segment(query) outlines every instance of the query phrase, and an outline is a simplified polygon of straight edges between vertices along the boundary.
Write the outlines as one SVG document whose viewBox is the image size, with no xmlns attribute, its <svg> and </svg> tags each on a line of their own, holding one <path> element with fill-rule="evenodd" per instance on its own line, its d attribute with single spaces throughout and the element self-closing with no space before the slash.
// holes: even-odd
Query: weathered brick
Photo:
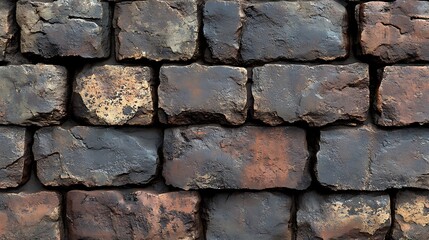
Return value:
<svg viewBox="0 0 429 240">
<path fill-rule="evenodd" d="M 60 123 L 61 119 L 66 115 L 67 88 L 67 73 L 65 68 L 59 66 L 36 64 L 38 65 L 2 66 L 0 68 L 0 124 L 29 125 L 34 125 L 43 126 Z"/>
<path fill-rule="evenodd" d="M 60 240 L 62 235 L 62 231 L 61 208 L 60 204 L 61 198 L 59 194 L 52 192 L 45 192 L 29 193 L 0 193 L 0 239 L 35 239 Z"/>
<path fill-rule="evenodd" d="M 311 181 L 308 169 L 308 155 L 305 133 L 302 129 L 291 127 L 278 127 L 268 128 L 248 126 L 239 128 L 224 128 L 217 126 L 192 126 L 170 129 L 166 129 L 164 137 L 164 155 L 165 159 L 163 173 L 166 183 L 186 190 L 191 189 L 204 189 L 208 188 L 219 189 L 262 189 L 282 187 L 296 189 L 304 189 L 308 187 Z"/>
<path fill-rule="evenodd" d="M 384 190 L 390 188 L 396 188 L 411 187 L 429 189 L 429 165 L 428 161 L 429 151 L 429 133 L 428 129 L 421 129 L 411 128 L 388 131 L 379 129 L 369 126 L 364 126 L 356 128 L 347 127 L 326 129 L 321 131 L 320 144 L 320 150 L 317 154 L 316 174 L 318 180 L 321 184 L 337 190 Z"/>
<path fill-rule="evenodd" d="M 156 174 L 159 158 L 157 152 L 162 140 L 161 132 L 154 129 L 140 129 L 130 128 L 118 129 L 80 126 L 64 127 L 52 127 L 40 129 L 36 133 L 33 147 L 34 157 L 37 164 L 37 175 L 43 184 L 49 186 L 66 186 L 80 184 L 87 186 L 117 186 L 129 184 L 144 184 L 149 182 Z"/>
<path fill-rule="evenodd" d="M 200 199 L 198 193 L 194 192 L 179 192 L 157 193 L 142 190 L 122 191 L 78 191 L 74 190 L 67 193 L 67 223 L 70 239 L 191 239 L 198 239 L 202 238 L 202 228 L 199 211 Z"/>
<path fill-rule="evenodd" d="M 338 193 L 329 195 L 323 195 L 313 192 L 302 194 L 298 200 L 297 223 L 298 228 L 297 233 L 297 239 L 375 239 L 385 239 L 390 227 L 391 220 L 390 213 L 390 200 L 389 195 L 377 194 L 363 194 L 355 195 Z"/>
<path fill-rule="evenodd" d="M 74 85 L 73 96 L 73 111 L 76 116 L 91 124 L 102 125 L 147 125 L 153 123 L 154 113 L 152 78 L 152 70 L 148 67 L 132 67 L 109 65 L 93 67 L 82 72 L 78 75 Z"/>
<path fill-rule="evenodd" d="M 253 79 L 252 92 L 254 99 L 254 117 L 270 125 L 275 125 L 287 122 L 292 122 L 303 121 L 312 126 L 320 126 L 339 121 L 347 121 L 352 122 L 365 121 L 369 107 L 369 79 L 368 66 L 365 64 L 357 63 L 343 66 L 335 65 L 316 65 L 318 66 L 268 64 L 264 66 L 254 68 L 253 73 Z"/>
<path fill-rule="evenodd" d="M 191 60 L 198 52 L 198 47 L 197 43 L 198 39 L 199 22 L 198 17 L 197 0 L 148 0 L 146 1 L 124 2 L 116 4 L 115 12 L 116 44 L 116 57 L 118 60 L 131 59 L 135 60 L 140 59 L 147 59 L 156 61 L 167 60 L 173 61 L 184 60 Z"/>
<path fill-rule="evenodd" d="M 19 186 L 28 179 L 30 172 L 29 166 L 31 162 L 30 149 L 31 135 L 25 128 L 17 127 L 9 127 L 1 126 L 0 129 L 0 189 Z"/>
<path fill-rule="evenodd" d="M 429 215 L 428 211 L 429 207 L 429 193 L 426 191 L 402 191 L 397 194 L 395 209 L 395 218 L 393 230 L 393 239 L 429 239 Z"/>
<path fill-rule="evenodd" d="M 243 68 L 224 66 L 206 66 L 195 63 L 187 66 L 162 66 L 160 72 L 160 85 L 158 90 L 159 100 L 159 113 L 161 122 L 176 125 L 183 124 L 212 122 L 235 125 L 243 124 L 247 116 L 247 91 L 246 87 L 247 77 L 247 71 Z"/>
<path fill-rule="evenodd" d="M 420 60 L 429 61 L 429 2 L 425 1 L 407 0 L 397 0 L 392 2 L 386 2 L 378 1 L 363 3 L 358 6 L 356 14 L 359 22 L 359 36 L 362 53 L 385 63 L 391 63 L 401 61 L 415 61 Z"/>
<path fill-rule="evenodd" d="M 348 56 L 347 15 L 346 8 L 338 2 L 329 0 L 320 0 L 318 1 L 280 1 L 247 3 L 244 8 L 246 18 L 243 26 L 241 44 L 241 55 L 244 61 L 249 62 L 270 61 L 282 59 L 289 59 L 302 61 L 322 59 L 323 60 L 331 60 Z"/>
<path fill-rule="evenodd" d="M 21 51 L 25 53 L 32 53 L 47 58 L 58 56 L 78 56 L 86 58 L 101 58 L 110 56 L 110 13 L 108 3 L 97 0 L 59 0 L 55 1 L 33 0 L 19 0 L 17 3 L 17 21 L 21 29 Z"/>
<path fill-rule="evenodd" d="M 376 106 L 377 112 L 376 119 L 376 123 L 383 126 L 403 126 L 415 123 L 423 124 L 429 123 L 429 79 L 426 77 L 429 76 L 429 67 L 425 66 L 388 66 L 384 68 L 383 78 L 380 86 L 377 92 L 376 101 Z"/>
<path fill-rule="evenodd" d="M 13 42 L 16 37 L 17 28 L 14 21 L 16 16 L 14 15 L 15 9 L 15 4 L 14 0 L 2 0 L 0 3 L 0 62 L 6 60 L 6 55 L 9 51 Z"/>
<path fill-rule="evenodd" d="M 281 193 L 259 192 L 252 193 L 248 192 L 242 193 L 229 193 L 217 194 L 213 197 L 207 200 L 206 206 L 207 226 L 206 238 L 212 240 L 231 239 L 242 240 L 251 239 L 257 239 L 261 240 L 268 239 L 292 239 L 291 220 L 291 215 L 292 199 L 287 195 Z"/>
<path fill-rule="evenodd" d="M 205 38 L 208 44 L 208 48 L 210 52 L 210 58 L 225 63 L 235 63 L 239 58 L 239 53 L 242 22 L 244 18 L 244 13 L 241 7 L 241 3 L 237 1 L 211 0 L 205 1 L 203 16 L 204 14 L 204 27 L 203 29 Z"/>
</svg>

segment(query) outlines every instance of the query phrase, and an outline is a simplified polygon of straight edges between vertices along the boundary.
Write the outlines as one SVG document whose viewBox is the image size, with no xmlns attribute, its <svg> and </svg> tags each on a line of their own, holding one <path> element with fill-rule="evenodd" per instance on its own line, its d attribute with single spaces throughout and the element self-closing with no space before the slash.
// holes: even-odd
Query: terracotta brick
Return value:
<svg viewBox="0 0 429 240">
<path fill-rule="evenodd" d="M 191 189 L 204 189 L 208 188 L 219 189 L 257 189 L 278 188 L 304 189 L 309 186 L 311 181 L 307 161 L 308 155 L 305 131 L 294 127 L 279 127 L 269 128 L 248 126 L 239 128 L 225 128 L 217 126 L 194 126 L 168 129 L 164 132 L 164 162 L 163 175 L 167 183 L 186 190 Z"/>
<path fill-rule="evenodd" d="M 199 213 L 200 198 L 197 192 L 179 192 L 157 193 L 142 190 L 118 191 L 108 190 L 110 191 L 80 191 L 74 190 L 67 193 L 67 224 L 69 232 L 69 239 L 180 239 L 202 239 L 202 226 Z"/>
</svg>

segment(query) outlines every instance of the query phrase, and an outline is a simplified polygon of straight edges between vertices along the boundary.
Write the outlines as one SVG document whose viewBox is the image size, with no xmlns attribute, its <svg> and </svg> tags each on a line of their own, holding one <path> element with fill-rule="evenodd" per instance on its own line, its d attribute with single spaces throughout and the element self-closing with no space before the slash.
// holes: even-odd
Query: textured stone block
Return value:
<svg viewBox="0 0 429 240">
<path fill-rule="evenodd" d="M 148 67 L 132 67 L 108 65 L 89 68 L 78 75 L 74 84 L 73 95 L 73 109 L 75 116 L 90 124 L 103 125 L 147 125 L 153 123 L 154 113 L 154 109 L 152 81 L 152 70 Z"/>
<path fill-rule="evenodd" d="M 70 56 L 78 56 L 86 58 L 102 58 L 110 56 L 110 12 L 108 3 L 97 0 L 59 0 L 55 1 L 33 0 L 19 0 L 17 3 L 17 21 L 21 29 L 21 51 L 24 53 L 32 53 L 46 58 Z"/>
<path fill-rule="evenodd" d="M 62 239 L 61 203 L 61 197 L 58 193 L 44 191 L 46 192 L 28 193 L 0 193 L 0 239 L 35 239 L 58 240 Z"/>
<path fill-rule="evenodd" d="M 321 184 L 336 190 L 383 190 L 391 188 L 398 188 L 409 187 L 429 189 L 429 165 L 428 161 L 429 153 L 429 133 L 428 129 L 424 129 L 410 128 L 387 131 L 368 126 L 363 126 L 356 128 L 347 127 L 326 129 L 321 131 L 320 142 L 320 149 L 317 154 L 316 175 L 318 180 Z"/>
<path fill-rule="evenodd" d="M 361 194 L 357 195 L 345 194 L 320 195 L 314 192 L 310 192 L 302 195 L 299 199 L 297 215 L 297 224 L 298 228 L 297 235 L 297 240 L 306 239 L 371 239 L 376 240 L 385 238 L 389 230 L 391 221 L 390 212 L 390 200 L 389 195 L 373 194 Z"/>
<path fill-rule="evenodd" d="M 206 234 L 206 238 L 212 240 L 232 239 L 239 240 L 257 239 L 261 240 L 282 239 L 292 239 L 291 218 L 292 198 L 284 194 L 279 193 L 259 192 L 252 193 L 248 192 L 242 193 L 229 193 L 217 194 L 206 201 L 207 230 Z"/>
<path fill-rule="evenodd" d="M 387 66 L 384 70 L 382 82 L 377 92 L 376 99 L 376 106 L 377 112 L 376 119 L 376 123 L 383 126 L 404 126 L 415 123 L 421 124 L 425 124 L 429 123 L 429 67 L 425 66 Z"/>
<path fill-rule="evenodd" d="M 331 60 L 348 56 L 348 38 L 347 33 L 348 21 L 346 8 L 338 2 L 329 0 L 319 0 L 317 1 L 281 1 L 246 3 L 244 10 L 246 17 L 243 27 L 241 42 L 241 55 L 244 61 L 249 62 L 263 62 L 284 59 L 288 59 L 302 61 L 315 60 L 319 59 L 324 60 Z"/>
<path fill-rule="evenodd" d="M 311 182 L 307 161 L 308 155 L 305 133 L 302 129 L 291 127 L 266 128 L 260 127 L 224 128 L 217 126 L 194 126 L 166 129 L 164 137 L 164 162 L 163 175 L 167 183 L 186 190 L 191 189 L 204 189 L 208 188 L 219 189 L 262 189 L 282 187 L 282 188 L 303 189 L 307 188 Z"/>
<path fill-rule="evenodd" d="M 193 64 L 186 66 L 163 66 L 160 71 L 160 85 L 158 90 L 160 115 L 160 121 L 164 123 L 179 125 L 179 124 L 204 123 L 208 122 L 235 125 L 243 124 L 247 116 L 247 91 L 246 87 L 247 77 L 247 71 L 243 68 L 224 66 L 205 66 L 198 64 Z"/>
<path fill-rule="evenodd" d="M 145 1 L 138 1 L 117 3 L 115 11 L 116 45 L 116 58 L 119 60 L 130 59 L 134 60 L 143 59 L 147 59 L 155 61 L 167 60 L 174 61 L 191 60 L 198 52 L 198 35 L 199 25 L 197 4 L 197 0 L 149 0 Z"/>
<path fill-rule="evenodd" d="M 397 194 L 395 209 L 395 220 L 393 230 L 393 239 L 429 239 L 429 215 L 428 211 L 429 207 L 429 191 L 402 191 Z"/>
<path fill-rule="evenodd" d="M 134 190 L 125 192 L 115 191 L 78 191 L 74 190 L 67 193 L 67 223 L 70 239 L 200 239 L 203 237 L 202 230 L 202 226 L 199 214 L 199 207 L 200 201 L 198 193 L 194 192 L 171 192 L 159 194 L 147 191 Z"/>
<path fill-rule="evenodd" d="M 38 65 L 0 66 L 0 124 L 27 125 L 32 125 L 43 126 L 55 124 L 59 124 L 61 120 L 66 114 L 67 90 L 67 73 L 65 68 L 59 66 L 36 64 Z"/>
<path fill-rule="evenodd" d="M 14 43 L 16 36 L 17 28 L 15 22 L 15 0 L 2 0 L 0 3 L 0 62 L 6 60 L 6 56 L 9 51 Z"/>
<path fill-rule="evenodd" d="M 35 141 L 33 147 L 34 157 L 37 164 L 37 175 L 43 184 L 49 186 L 66 186 L 80 184 L 87 186 L 117 186 L 129 184 L 146 184 L 155 177 L 159 160 L 157 152 L 162 140 L 161 132 L 153 129 L 143 129 L 127 128 L 121 129 L 75 126 L 73 127 L 51 127 L 38 130 L 35 135 Z"/>
<path fill-rule="evenodd" d="M 360 122 L 366 119 L 369 106 L 369 70 L 366 64 L 357 63 L 348 65 L 318 65 L 314 66 L 304 65 L 290 65 L 270 64 L 260 67 L 253 68 L 253 79 L 252 92 L 254 99 L 254 117 L 270 125 L 275 125 L 287 122 L 294 122 L 303 121 L 312 126 L 321 126 L 338 121 Z"/>
<path fill-rule="evenodd" d="M 429 61 L 429 2 L 425 1 L 407 0 L 396 0 L 398 1 L 388 2 L 376 1 L 363 3 L 358 6 L 356 15 L 359 22 L 359 38 L 363 54 L 373 57 L 379 61 L 387 63 L 392 63 L 402 61 Z"/>
</svg>

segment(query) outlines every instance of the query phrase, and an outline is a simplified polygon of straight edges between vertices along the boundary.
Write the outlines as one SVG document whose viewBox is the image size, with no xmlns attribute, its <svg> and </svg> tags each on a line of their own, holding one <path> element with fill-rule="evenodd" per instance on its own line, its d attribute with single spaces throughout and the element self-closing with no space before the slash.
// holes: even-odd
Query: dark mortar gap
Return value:
<svg viewBox="0 0 429 240">
<path fill-rule="evenodd" d="M 390 202 L 391 220 L 391 225 L 387 234 L 385 238 L 385 240 L 393 240 L 393 235 L 392 237 L 393 231 L 395 220 L 395 216 L 396 208 L 395 210 L 396 204 L 396 198 L 398 191 L 399 190 L 390 190 L 388 191 L 390 198 Z"/>
<path fill-rule="evenodd" d="M 251 123 L 254 119 L 253 120 L 254 113 L 254 98 L 252 92 L 253 79 L 251 78 L 252 74 L 252 69 L 248 70 L 248 80 L 246 84 L 247 96 L 246 107 L 247 111 L 246 122 L 250 121 Z M 250 70 L 250 74 L 249 72 Z"/>
<path fill-rule="evenodd" d="M 67 210 L 67 192 L 63 191 L 61 191 L 61 203 L 60 210 L 61 208 L 62 226 L 62 238 L 60 239 L 68 240 L 69 238 L 69 231 L 67 221 L 68 223 Z"/>
<path fill-rule="evenodd" d="M 299 200 L 299 196 L 297 195 L 293 195 L 292 198 L 292 206 L 290 211 L 291 213 L 290 218 L 290 222 L 289 222 L 291 230 L 292 230 L 292 240 L 296 240 L 297 238 L 298 227 L 297 220 L 297 215 Z"/>
<path fill-rule="evenodd" d="M 206 195 L 200 193 L 201 202 L 200 203 L 199 210 L 200 214 L 200 218 L 202 225 L 202 234 L 203 238 L 201 239 L 207 239 L 208 220 L 208 213 L 207 208 L 208 210 L 208 206 L 207 202 L 208 198 Z M 210 196 L 213 197 L 213 196 L 214 195 Z"/>
<path fill-rule="evenodd" d="M 358 23 L 356 19 L 355 12 L 356 6 L 359 4 L 355 2 L 349 2 L 346 7 L 347 11 L 348 19 L 348 26 L 347 33 L 349 37 L 349 50 L 350 58 L 356 59 L 357 55 L 358 57 L 358 52 L 360 52 L 360 46 L 358 36 Z"/>
<path fill-rule="evenodd" d="M 152 126 L 156 128 L 163 128 L 163 124 L 159 121 L 158 108 L 159 105 L 158 90 L 160 83 L 160 70 L 162 66 L 162 63 L 156 63 L 151 65 L 152 71 L 153 69 L 152 84 L 152 88 L 153 86 L 152 93 L 152 97 L 154 109 L 153 124 Z"/>
<path fill-rule="evenodd" d="M 377 91 L 380 86 L 383 75 L 383 66 L 371 65 L 369 66 L 370 82 L 370 86 L 369 84 L 370 92 L 370 104 L 369 113 L 370 115 L 368 119 L 375 123 L 375 119 L 377 114 L 376 105 Z"/>
<path fill-rule="evenodd" d="M 310 173 L 311 177 L 311 184 L 308 190 L 314 190 L 318 189 L 320 190 L 324 190 L 324 187 L 318 182 L 317 177 L 317 171 L 316 167 L 317 161 L 317 153 L 320 149 L 319 143 L 320 139 L 320 129 L 316 128 L 311 128 L 311 127 L 306 129 L 306 133 L 307 147 L 309 153 L 309 157 L 307 161 L 308 163 L 307 169 Z"/>
</svg>

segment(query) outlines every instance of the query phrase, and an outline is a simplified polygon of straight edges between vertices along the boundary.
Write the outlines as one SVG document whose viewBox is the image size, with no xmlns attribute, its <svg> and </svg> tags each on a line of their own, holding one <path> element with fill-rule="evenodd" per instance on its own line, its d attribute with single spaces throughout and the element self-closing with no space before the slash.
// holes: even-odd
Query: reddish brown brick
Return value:
<svg viewBox="0 0 429 240">
<path fill-rule="evenodd" d="M 400 61 L 416 61 L 420 60 L 429 61 L 429 4 L 427 1 L 407 0 L 397 0 L 391 2 L 373 1 L 360 4 L 357 9 L 356 13 L 359 24 L 359 36 L 362 53 L 385 63 L 392 63 Z"/>
<path fill-rule="evenodd" d="M 202 226 L 200 218 L 199 209 L 200 199 L 198 193 L 194 192 L 179 192 L 157 193 L 141 190 L 121 191 L 79 191 L 75 190 L 67 193 L 67 223 L 70 239 L 191 239 L 202 239 Z"/>
<path fill-rule="evenodd" d="M 36 193 L 0 193 L 0 239 L 35 239 L 58 240 L 62 239 L 62 231 L 61 208 L 60 204 L 61 198 L 59 194 L 52 192 L 40 192 Z"/>
<path fill-rule="evenodd" d="M 217 126 L 193 126 L 167 129 L 164 134 L 164 155 L 165 159 L 163 173 L 167 183 L 186 190 L 191 189 L 204 189 L 208 188 L 219 189 L 262 189 L 279 187 L 297 189 L 306 189 L 310 183 L 310 178 L 307 159 L 308 155 L 305 131 L 294 127 L 279 127 L 269 128 L 248 126 L 239 128 L 224 128 Z"/>
<path fill-rule="evenodd" d="M 390 199 L 389 195 L 377 194 L 363 194 L 355 195 L 338 193 L 327 195 L 321 195 L 314 192 L 310 192 L 302 195 L 298 200 L 297 223 L 298 228 L 297 235 L 297 240 L 312 239 L 373 239 L 371 240 L 385 239 L 390 227 L 391 222 L 390 209 Z"/>
<path fill-rule="evenodd" d="M 380 125 L 385 126 L 404 126 L 415 123 L 421 124 L 425 124 L 429 123 L 429 67 L 425 66 L 387 66 L 384 70 L 382 82 L 377 92 L 376 104 L 377 114 L 376 122 Z"/>
</svg>

